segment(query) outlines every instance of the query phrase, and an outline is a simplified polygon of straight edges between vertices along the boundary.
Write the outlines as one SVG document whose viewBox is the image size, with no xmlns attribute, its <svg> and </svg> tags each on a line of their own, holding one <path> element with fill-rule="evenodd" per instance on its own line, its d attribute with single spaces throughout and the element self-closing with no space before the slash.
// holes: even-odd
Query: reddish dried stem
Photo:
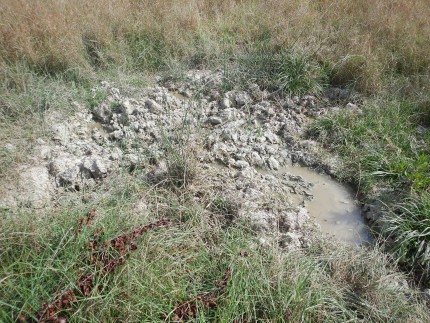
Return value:
<svg viewBox="0 0 430 323">
<path fill-rule="evenodd" d="M 174 314 L 173 321 L 178 322 L 186 322 L 192 319 L 196 318 L 197 312 L 197 302 L 201 302 L 205 308 L 216 308 L 218 305 L 218 297 L 225 293 L 226 287 L 231 274 L 231 270 L 227 269 L 222 278 L 221 282 L 215 281 L 214 285 L 218 288 L 214 291 L 202 293 L 186 302 L 176 307 L 172 312 Z"/>
<path fill-rule="evenodd" d="M 69 288 L 57 297 L 50 304 L 42 303 L 42 309 L 36 314 L 37 322 L 52 323 L 65 323 L 67 319 L 58 317 L 57 314 L 63 310 L 71 307 L 76 300 L 74 289 L 78 289 L 85 297 L 90 296 L 94 287 L 94 280 L 98 277 L 102 277 L 111 272 L 118 266 L 124 263 L 125 257 L 129 252 L 138 249 L 133 240 L 141 236 L 148 230 L 169 226 L 171 221 L 165 219 L 140 226 L 127 233 L 121 235 L 103 243 L 99 251 L 97 239 L 94 239 L 89 242 L 89 248 L 92 253 L 89 261 L 89 265 L 95 267 L 96 271 L 90 274 L 86 273 L 81 274 L 74 288 Z M 85 223 L 88 227 L 95 216 L 95 209 L 92 209 L 87 216 Z M 77 233 L 81 231 L 84 220 L 82 217 L 78 222 Z M 111 255 L 110 248 L 119 253 L 115 256 Z M 100 234 L 101 230 L 96 230 L 95 234 Z"/>
</svg>

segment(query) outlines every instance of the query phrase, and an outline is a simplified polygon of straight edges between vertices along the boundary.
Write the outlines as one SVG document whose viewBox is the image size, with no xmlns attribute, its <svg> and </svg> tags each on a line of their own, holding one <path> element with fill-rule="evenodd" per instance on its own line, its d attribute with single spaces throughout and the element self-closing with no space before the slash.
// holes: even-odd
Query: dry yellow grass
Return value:
<svg viewBox="0 0 430 323">
<path fill-rule="evenodd" d="M 24 61 L 34 67 L 55 73 L 73 68 L 88 70 L 91 66 L 111 63 L 130 66 L 136 62 L 136 52 L 144 50 L 140 41 L 142 37 L 161 46 L 163 51 L 173 59 L 189 61 L 210 60 L 229 53 L 233 54 L 249 46 L 256 46 L 264 37 L 275 48 L 282 47 L 306 54 L 333 65 L 338 72 L 335 79 L 341 83 L 356 79 L 363 89 L 379 88 L 385 72 L 396 72 L 407 76 L 427 73 L 430 65 L 430 4 L 428 0 L 364 0 L 360 1 L 338 0 L 259 0 L 241 1 L 129 0 L 66 1 L 62 0 L 31 1 L 21 0 L 0 0 L 0 68 Z M 135 58 L 130 64 L 130 54 L 136 42 L 141 46 L 134 49 Z"/>
</svg>

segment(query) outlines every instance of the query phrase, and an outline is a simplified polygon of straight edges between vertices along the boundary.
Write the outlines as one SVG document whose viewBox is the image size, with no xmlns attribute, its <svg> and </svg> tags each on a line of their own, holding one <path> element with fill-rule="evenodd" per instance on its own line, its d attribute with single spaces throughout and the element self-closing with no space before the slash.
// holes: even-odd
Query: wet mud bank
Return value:
<svg viewBox="0 0 430 323">
<path fill-rule="evenodd" d="M 345 184 L 340 183 L 328 175 L 302 166 L 283 167 L 276 172 L 277 176 L 284 176 L 301 183 L 305 194 L 301 196 L 298 194 L 295 187 L 293 187 L 291 193 L 295 195 L 295 203 L 304 207 L 307 209 L 312 220 L 315 221 L 322 233 L 326 235 L 334 238 L 348 245 L 357 246 L 369 243 L 372 241 L 363 213 L 352 188 Z"/>
<path fill-rule="evenodd" d="M 262 90 L 254 83 L 245 90 L 233 90 L 226 92 L 222 90 L 223 73 L 208 71 L 190 71 L 183 79 L 175 81 L 157 78 L 153 86 L 143 88 L 131 98 L 108 82 L 103 82 L 92 91 L 106 93 L 106 99 L 91 110 L 79 103 L 74 103 L 75 115 L 66 119 L 54 112 L 46 116 L 50 131 L 50 137 L 36 141 L 30 152 L 34 163 L 19 174 L 17 183 L 3 194 L 0 203 L 3 208 L 12 208 L 24 205 L 40 208 L 57 203 L 61 195 L 94 190 L 97 184 L 124 170 L 142 170 L 149 183 L 157 185 L 171 175 L 170 165 L 174 156 L 182 158 L 184 163 L 193 160 L 198 175 L 213 195 L 235 206 L 235 217 L 252 222 L 264 241 L 273 241 L 288 247 L 300 247 L 308 245 L 311 228 L 316 221 L 321 231 L 349 244 L 356 245 L 369 239 L 360 211 L 349 189 L 326 176 L 313 172 L 309 168 L 322 168 L 329 174 L 335 173 L 337 162 L 336 158 L 324 160 L 318 157 L 320 148 L 316 142 L 301 139 L 310 119 L 341 109 L 359 110 L 358 106 L 350 102 L 336 103 L 327 97 L 304 96 L 280 97 Z M 292 167 L 298 163 L 305 167 Z"/>
</svg>

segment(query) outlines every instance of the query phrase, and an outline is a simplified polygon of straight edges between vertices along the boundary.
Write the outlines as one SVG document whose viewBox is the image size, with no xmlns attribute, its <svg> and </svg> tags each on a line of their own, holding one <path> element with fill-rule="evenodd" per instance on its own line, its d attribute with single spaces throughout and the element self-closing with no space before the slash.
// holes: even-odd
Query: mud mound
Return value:
<svg viewBox="0 0 430 323">
<path fill-rule="evenodd" d="M 199 147 L 194 157 L 198 160 L 197 170 L 205 175 L 211 189 L 219 195 L 231 197 L 237 207 L 237 216 L 253 222 L 259 231 L 280 233 L 282 244 L 299 246 L 307 243 L 302 231 L 309 219 L 306 209 L 289 202 L 292 184 L 296 187 L 295 193 L 310 197 L 309 185 L 301 179 L 294 179 L 258 173 L 256 169 L 274 170 L 297 163 L 307 166 L 318 167 L 324 166 L 329 173 L 331 168 L 314 157 L 313 151 L 317 149 L 316 143 L 299 139 L 309 118 L 323 114 L 330 110 L 329 100 L 308 95 L 302 97 L 282 98 L 261 90 L 255 83 L 246 90 L 221 91 L 222 74 L 209 71 L 190 71 L 184 80 L 178 81 L 158 79 L 154 86 L 142 89 L 138 96 L 128 97 L 106 81 L 92 91 L 106 93 L 106 100 L 90 110 L 74 102 L 76 113 L 64 121 L 59 113 L 52 112 L 46 117 L 51 133 L 51 142 L 46 142 L 40 139 L 31 151 L 33 165 L 26 165 L 20 172 L 20 178 L 15 185 L 10 184 L 1 201 L 2 207 L 14 207 L 22 205 L 40 208 L 51 203 L 58 196 L 90 188 L 122 168 L 132 171 L 139 168 L 146 170 L 148 180 L 155 184 L 163 180 L 167 174 L 168 155 L 175 149 Z M 354 105 L 348 104 L 347 108 L 359 109 Z"/>
</svg>

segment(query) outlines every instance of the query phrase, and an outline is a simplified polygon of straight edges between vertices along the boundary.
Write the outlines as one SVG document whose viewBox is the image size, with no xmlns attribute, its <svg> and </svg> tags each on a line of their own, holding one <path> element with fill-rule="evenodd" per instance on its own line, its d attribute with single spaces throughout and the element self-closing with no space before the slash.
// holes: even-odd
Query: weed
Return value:
<svg viewBox="0 0 430 323">
<path fill-rule="evenodd" d="M 121 112 L 123 107 L 122 107 L 121 103 L 117 102 L 112 102 L 111 101 L 110 106 L 113 112 L 117 113 Z M 104 100 L 103 98 L 102 102 Z"/>
<path fill-rule="evenodd" d="M 430 274 L 430 197 L 427 192 L 418 197 L 409 199 L 402 203 L 397 203 L 387 211 L 385 216 L 380 221 L 380 226 L 384 235 L 388 237 L 388 241 L 387 246 L 397 257 L 402 265 L 408 268 L 413 267 L 416 271 L 417 275 L 416 279 L 423 279 L 424 286 L 428 284 L 424 281 Z"/>
<path fill-rule="evenodd" d="M 138 223 L 152 221 L 144 214 L 133 215 L 130 211 L 136 198 L 145 195 L 148 205 L 148 213 L 156 218 L 167 194 L 176 195 L 169 190 L 127 184 L 126 178 L 135 178 L 125 173 L 118 182 L 109 183 L 105 197 L 91 204 L 98 210 L 79 221 L 84 206 L 72 203 L 36 219 L 33 213 L 24 209 L 20 215 L 5 213 L 1 221 L 2 261 L 0 268 L 1 299 L 0 318 L 5 322 L 11 322 L 23 314 L 30 317 L 39 311 L 43 300 L 50 299 L 56 304 L 63 304 L 61 313 L 57 313 L 71 322 L 101 319 L 111 321 L 158 321 L 176 315 L 193 317 L 197 320 L 214 321 L 310 321 L 314 322 L 375 321 L 428 321 L 426 309 L 409 289 L 406 293 L 392 286 L 394 282 L 403 279 L 402 275 L 390 269 L 390 265 L 378 250 L 357 252 L 346 248 L 340 249 L 337 243 L 315 240 L 307 252 L 296 251 L 284 252 L 276 246 L 268 248 L 261 246 L 245 223 L 222 230 L 207 219 L 208 215 L 198 201 L 191 205 L 188 198 L 177 198 L 176 209 L 192 209 L 196 214 L 191 221 L 179 222 L 156 232 L 148 231 L 139 240 L 140 247 L 136 249 L 127 232 L 133 232 Z M 92 258 L 110 264 L 128 249 L 132 250 L 117 269 L 89 284 L 88 276 L 77 277 L 79 273 L 92 274 L 95 269 L 87 264 Z M 68 289 L 76 286 L 78 280 L 84 291 L 76 290 L 73 298 Z M 104 235 L 94 236 L 94 228 L 102 228 Z M 110 203 L 111 199 L 117 199 L 115 206 Z M 64 307 L 65 300 L 73 305 Z M 121 193 L 125 190 L 131 191 L 125 196 Z M 76 220 L 81 230 L 76 230 Z M 85 296 L 91 289 L 91 297 Z M 103 237 L 118 237 L 109 240 Z M 225 274 L 229 268 L 228 280 Z"/>
<path fill-rule="evenodd" d="M 338 176 L 357 185 L 364 198 L 379 199 L 389 206 L 390 210 L 382 220 L 382 240 L 389 238 L 388 248 L 396 254 L 403 266 L 413 268 L 425 275 L 429 274 L 430 259 L 427 254 L 427 249 L 429 242 L 427 236 L 430 205 L 428 199 L 430 171 L 428 155 L 430 138 L 427 133 L 418 133 L 417 128 L 423 120 L 418 117 L 426 112 L 426 108 L 411 102 L 384 102 L 372 103 L 368 102 L 363 108 L 363 114 L 357 115 L 345 111 L 338 114 L 317 120 L 308 128 L 308 136 L 315 138 L 340 155 L 344 162 L 344 166 Z M 388 188 L 392 194 L 382 194 Z"/>
<path fill-rule="evenodd" d="M 275 76 L 276 78 L 275 83 L 279 89 L 287 93 L 292 94 L 315 93 L 317 94 L 321 92 L 323 88 L 328 82 L 328 77 L 324 74 L 324 70 L 317 63 L 302 55 L 294 54 L 282 54 L 280 60 Z"/>
<path fill-rule="evenodd" d="M 196 164 L 195 157 L 193 154 L 193 147 L 191 147 L 191 143 L 188 143 L 187 134 L 189 131 L 185 122 L 183 123 L 183 129 L 179 129 L 177 133 L 173 134 L 169 139 L 165 133 L 164 135 L 163 142 L 166 153 L 165 157 L 167 166 L 168 181 L 175 186 L 179 188 L 184 188 L 192 183 L 196 176 Z"/>
<path fill-rule="evenodd" d="M 101 66 L 104 62 L 102 55 L 102 44 L 98 41 L 96 36 L 94 34 L 87 32 L 82 35 L 82 42 L 86 52 L 88 56 L 88 59 L 90 63 L 93 67 L 101 67 Z"/>
<path fill-rule="evenodd" d="M 358 55 L 348 55 L 335 64 L 333 68 L 333 72 L 331 78 L 331 83 L 335 85 L 346 86 L 352 87 L 365 93 L 372 93 L 379 92 L 381 88 L 380 80 L 384 78 L 375 71 L 380 71 L 376 66 L 372 65 L 373 61 L 364 56 Z"/>
<path fill-rule="evenodd" d="M 131 54 L 132 61 L 130 65 L 141 69 L 152 70 L 158 70 L 165 66 L 168 52 L 164 41 L 161 34 L 151 34 L 144 32 L 135 32 L 126 34 L 125 38 Z"/>
<path fill-rule="evenodd" d="M 238 86 L 245 87 L 253 83 L 258 83 L 263 89 L 267 89 L 273 92 L 277 91 L 285 95 L 309 93 L 319 93 L 328 82 L 329 78 L 326 70 L 314 60 L 306 55 L 284 50 L 272 48 L 265 44 L 255 48 L 251 47 L 245 53 L 237 55 L 232 63 L 224 65 L 224 80 L 225 78 L 224 90 L 228 90 Z"/>
<path fill-rule="evenodd" d="M 301 54 L 298 61 L 296 57 L 277 67 L 285 71 L 303 71 L 293 77 L 284 75 L 279 84 L 294 92 L 297 84 L 309 86 L 309 57 L 335 67 L 335 81 L 344 85 L 352 82 L 365 92 L 373 93 L 383 88 L 388 74 L 410 77 L 428 75 L 430 62 L 427 54 L 430 34 L 427 20 L 429 9 L 422 0 L 400 1 L 387 6 L 381 1 L 373 2 L 368 0 L 355 3 L 343 0 L 328 3 L 324 0 L 302 2 L 298 5 L 294 1 L 274 2 L 268 4 L 264 1 L 221 3 L 206 0 L 198 4 L 185 5 L 180 1 L 116 1 L 99 0 L 89 4 L 82 2 L 64 4 L 51 0 L 42 4 L 19 1 L 5 0 L 0 20 L 4 22 L 0 27 L 0 61 L 2 66 L 14 66 L 18 63 L 25 62 L 38 72 L 53 75 L 79 70 L 88 72 L 113 65 L 124 66 L 131 70 L 140 69 L 158 69 L 166 67 L 169 61 L 176 60 L 197 67 L 205 66 L 221 60 L 237 57 L 251 49 L 258 50 L 263 43 L 267 48 L 266 54 L 279 53 L 283 50 Z M 87 15 L 75 14 L 84 7 Z M 304 65 L 300 57 L 307 57 Z"/>
<path fill-rule="evenodd" d="M 222 222 L 225 223 L 223 226 L 226 227 L 230 225 L 238 216 L 238 214 L 239 208 L 237 204 L 231 200 L 225 197 L 221 196 L 216 196 L 212 201 L 210 205 L 210 207 L 211 211 L 223 217 Z"/>
<path fill-rule="evenodd" d="M 355 115 L 349 111 L 345 111 L 333 116 L 322 118 L 314 122 L 308 129 L 308 136 L 316 138 L 332 150 L 336 150 L 344 159 L 346 163 L 342 176 L 349 180 L 361 183 L 363 192 L 370 192 L 375 182 L 384 182 L 397 187 L 411 186 L 422 191 L 427 190 L 426 179 L 429 173 L 427 158 L 423 156 L 428 149 L 426 143 L 422 146 L 416 145 L 420 135 L 416 133 L 416 124 L 412 121 L 417 113 L 416 106 L 408 102 L 368 102 L 364 108 L 362 115 Z M 357 173 L 362 177 L 357 179 Z"/>
<path fill-rule="evenodd" d="M 94 90 L 96 91 L 91 91 L 87 96 L 87 103 L 90 110 L 92 110 L 98 106 L 104 101 L 105 101 L 107 97 L 105 92 L 101 90 Z"/>
<path fill-rule="evenodd" d="M 183 158 L 183 156 L 176 155 L 174 158 L 169 161 L 168 166 L 168 172 L 169 180 L 176 186 L 181 187 L 188 186 L 193 180 L 195 176 L 195 171 L 189 161 Z"/>
</svg>

